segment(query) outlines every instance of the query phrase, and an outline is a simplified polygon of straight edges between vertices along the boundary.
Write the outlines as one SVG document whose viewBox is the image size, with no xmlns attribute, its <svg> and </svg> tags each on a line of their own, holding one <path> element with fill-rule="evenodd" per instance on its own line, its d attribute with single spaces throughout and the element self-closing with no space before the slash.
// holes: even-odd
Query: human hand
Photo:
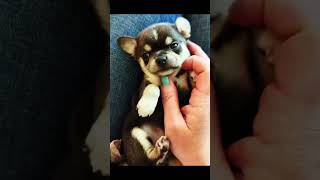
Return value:
<svg viewBox="0 0 320 180">
<path fill-rule="evenodd" d="M 252 180 L 287 179 L 318 179 L 320 156 L 317 155 L 320 150 L 319 140 L 320 136 L 320 76 L 319 72 L 320 64 L 320 34 L 318 2 L 310 0 L 303 1 L 295 0 L 237 0 L 232 8 L 230 18 L 233 23 L 246 27 L 261 26 L 272 32 L 281 42 L 280 46 L 276 47 L 273 58 L 274 62 L 274 80 L 265 89 L 261 98 L 259 110 L 253 125 L 253 136 L 242 139 L 231 146 L 227 151 L 227 157 L 232 165 L 237 167 L 240 171 L 234 174 L 236 179 Z"/>
<path fill-rule="evenodd" d="M 176 157 L 180 160 L 183 165 L 210 165 L 210 59 L 202 50 L 199 46 L 191 42 L 188 42 L 188 48 L 193 55 L 186 60 L 182 67 L 184 69 L 190 71 L 194 71 L 196 75 L 196 82 L 189 101 L 189 105 L 182 107 L 180 112 L 177 90 L 171 79 L 168 86 L 161 87 L 161 93 L 164 110 L 165 133 L 169 138 L 171 142 L 171 150 Z"/>
</svg>

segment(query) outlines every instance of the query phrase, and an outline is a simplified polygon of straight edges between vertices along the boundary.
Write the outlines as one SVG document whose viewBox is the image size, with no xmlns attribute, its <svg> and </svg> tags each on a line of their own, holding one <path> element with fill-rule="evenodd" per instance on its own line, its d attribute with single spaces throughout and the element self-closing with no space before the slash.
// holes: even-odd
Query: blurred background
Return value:
<svg viewBox="0 0 320 180">
<path fill-rule="evenodd" d="M 43 1 L 29 0 L 18 0 L 14 1 L 0 0 L 0 21 L 1 25 L 0 32 L 0 180 L 71 179 L 83 180 L 90 179 L 106 179 L 99 172 L 93 173 L 89 158 L 89 153 L 85 146 L 85 139 L 91 127 L 97 118 L 102 108 L 105 99 L 107 79 L 107 66 L 106 59 L 108 52 L 107 16 L 108 12 L 106 1 L 98 0 Z"/>
</svg>

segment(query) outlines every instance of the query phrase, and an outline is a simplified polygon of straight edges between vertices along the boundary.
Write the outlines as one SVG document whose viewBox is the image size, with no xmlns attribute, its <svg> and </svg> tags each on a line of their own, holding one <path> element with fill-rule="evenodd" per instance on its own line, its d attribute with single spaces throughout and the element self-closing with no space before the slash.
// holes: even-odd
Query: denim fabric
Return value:
<svg viewBox="0 0 320 180">
<path fill-rule="evenodd" d="M 190 40 L 194 42 L 200 46 L 209 57 L 210 53 L 210 14 L 205 14 L 207 15 L 202 14 L 200 15 L 187 15 L 186 18 L 190 21 L 191 25 L 191 36 Z"/>
<path fill-rule="evenodd" d="M 142 78 L 142 73 L 137 63 L 128 55 L 121 51 L 117 44 L 117 38 L 123 36 L 131 36 L 135 37 L 141 30 L 152 24 L 160 22 L 169 22 L 174 23 L 177 17 L 182 15 L 172 15 L 111 15 L 110 24 L 110 85 L 111 115 L 111 140 L 121 138 L 121 128 L 124 120 L 131 107 L 131 101 L 132 97 L 137 91 Z M 210 38 L 209 29 L 210 31 L 209 16 L 205 15 L 204 16 L 199 15 L 195 16 L 191 16 L 192 34 L 191 40 L 197 43 L 205 48 L 206 52 L 209 52 L 209 42 Z"/>
<path fill-rule="evenodd" d="M 67 130 L 72 108 L 79 96 L 92 87 L 97 69 L 104 62 L 106 37 L 96 19 L 94 12 L 90 10 L 88 4 L 78 0 L 60 1 L 14 0 L 0 0 L 0 123 L 0 180 L 38 180 L 51 179 L 57 168 L 65 159 L 69 152 L 67 138 L 69 134 Z"/>
</svg>

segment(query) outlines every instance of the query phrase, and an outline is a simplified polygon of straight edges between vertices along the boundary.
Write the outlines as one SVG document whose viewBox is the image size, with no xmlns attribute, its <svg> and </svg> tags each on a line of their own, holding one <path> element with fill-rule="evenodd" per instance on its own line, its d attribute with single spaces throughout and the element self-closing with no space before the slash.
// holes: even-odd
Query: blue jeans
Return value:
<svg viewBox="0 0 320 180">
<path fill-rule="evenodd" d="M 182 16 L 179 14 L 171 14 L 169 15 L 111 15 L 110 18 L 110 102 L 111 100 L 110 110 L 111 140 L 121 138 L 121 128 L 124 120 L 131 107 L 131 101 L 132 97 L 137 91 L 143 76 L 138 64 L 128 55 L 126 54 L 118 47 L 117 42 L 118 37 L 125 36 L 130 36 L 134 37 L 142 30 L 146 27 L 152 24 L 162 22 L 169 22 L 174 23 L 177 17 Z M 191 40 L 200 45 L 209 56 L 210 40 L 210 15 L 191 15 L 185 17 L 190 20 L 192 32 L 191 36 Z"/>
</svg>

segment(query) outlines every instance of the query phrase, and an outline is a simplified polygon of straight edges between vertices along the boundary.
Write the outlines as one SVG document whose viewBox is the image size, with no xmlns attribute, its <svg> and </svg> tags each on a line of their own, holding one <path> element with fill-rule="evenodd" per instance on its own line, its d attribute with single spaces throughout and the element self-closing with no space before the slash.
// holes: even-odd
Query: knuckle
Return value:
<svg viewBox="0 0 320 180">
<path fill-rule="evenodd" d="M 173 135 L 171 134 L 176 134 L 174 133 L 179 132 L 180 128 L 179 124 L 174 122 L 170 123 L 170 124 L 167 128 L 167 133 Z"/>
<path fill-rule="evenodd" d="M 170 92 L 163 94 L 162 98 L 163 102 L 164 103 L 168 102 L 173 99 L 174 99 L 174 93 L 173 92 Z"/>
</svg>

